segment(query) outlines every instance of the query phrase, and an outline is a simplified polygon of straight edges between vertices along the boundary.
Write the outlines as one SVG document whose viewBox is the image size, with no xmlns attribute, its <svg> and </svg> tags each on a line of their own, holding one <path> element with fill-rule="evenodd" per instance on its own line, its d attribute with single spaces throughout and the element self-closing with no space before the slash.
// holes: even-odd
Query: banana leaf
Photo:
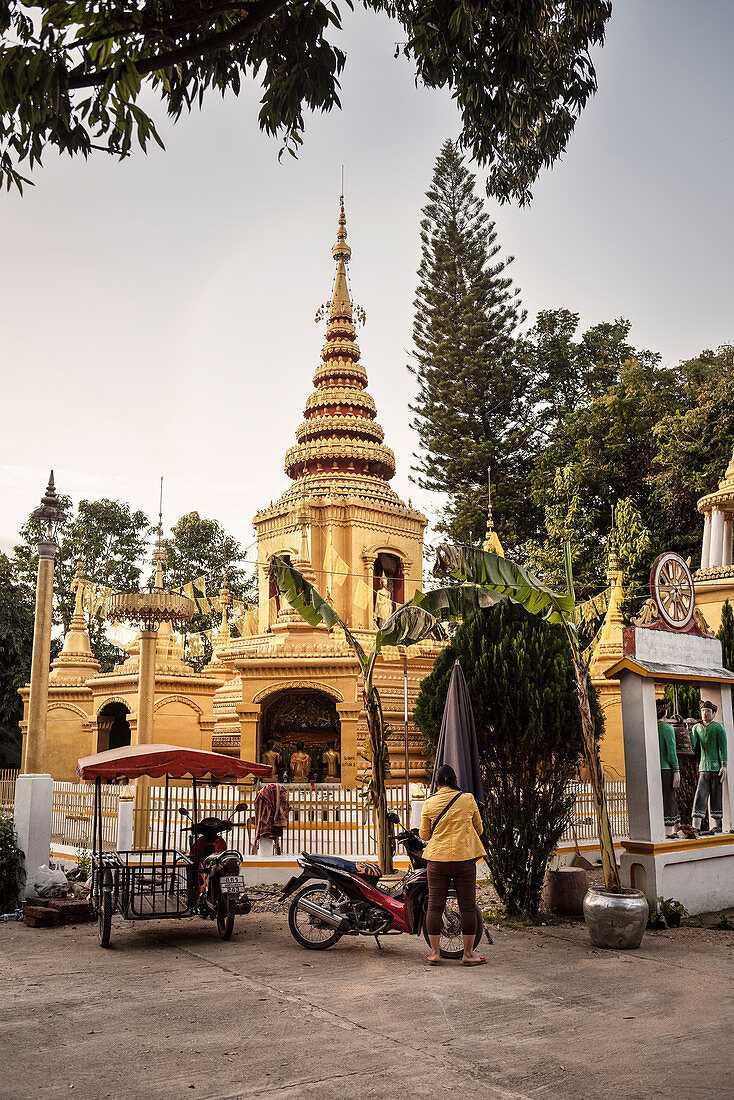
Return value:
<svg viewBox="0 0 734 1100">
<path fill-rule="evenodd" d="M 519 565 L 493 553 L 474 548 L 441 544 L 436 550 L 436 562 L 432 573 L 437 576 L 451 576 L 460 581 L 481 586 L 490 591 L 496 598 L 506 599 L 523 606 L 530 614 L 539 614 L 552 623 L 561 623 L 566 630 L 576 651 L 578 646 L 574 621 L 574 600 L 571 594 L 560 594 L 549 588 L 536 576 Z"/>
<path fill-rule="evenodd" d="M 367 657 L 363 648 L 331 605 L 308 580 L 285 559 L 275 556 L 270 561 L 269 574 L 281 594 L 309 625 L 316 627 L 323 624 L 330 630 L 337 626 L 342 628 L 350 645 L 354 649 L 364 673 L 366 669 Z"/>
<path fill-rule="evenodd" d="M 478 611 L 491 607 L 496 601 L 487 589 L 475 584 L 462 584 L 464 585 L 438 589 L 425 593 L 417 592 L 413 598 L 413 604 L 427 613 L 440 622 L 463 620 Z"/>
</svg>

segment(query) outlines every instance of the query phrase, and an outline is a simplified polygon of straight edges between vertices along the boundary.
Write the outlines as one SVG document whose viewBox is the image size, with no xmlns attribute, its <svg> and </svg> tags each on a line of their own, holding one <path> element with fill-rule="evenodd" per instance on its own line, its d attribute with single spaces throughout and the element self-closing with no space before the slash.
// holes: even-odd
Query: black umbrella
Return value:
<svg viewBox="0 0 734 1100">
<path fill-rule="evenodd" d="M 436 789 L 436 772 L 441 765 L 447 764 L 454 768 L 459 786 L 463 791 L 473 794 L 482 812 L 484 805 L 484 796 L 479 762 L 478 745 L 471 701 L 462 668 L 457 659 L 453 668 L 443 714 L 430 790 L 433 794 Z"/>
</svg>

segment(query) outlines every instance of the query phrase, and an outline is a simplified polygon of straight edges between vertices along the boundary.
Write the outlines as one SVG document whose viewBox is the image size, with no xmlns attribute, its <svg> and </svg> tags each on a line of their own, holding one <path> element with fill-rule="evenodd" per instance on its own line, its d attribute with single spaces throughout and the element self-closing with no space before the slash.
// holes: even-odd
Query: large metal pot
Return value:
<svg viewBox="0 0 734 1100">
<path fill-rule="evenodd" d="M 624 949 L 639 948 L 649 916 L 649 907 L 646 897 L 641 891 L 629 889 L 614 892 L 601 887 L 591 887 L 584 898 L 583 907 L 584 917 L 593 946 L 608 948 Z"/>
</svg>

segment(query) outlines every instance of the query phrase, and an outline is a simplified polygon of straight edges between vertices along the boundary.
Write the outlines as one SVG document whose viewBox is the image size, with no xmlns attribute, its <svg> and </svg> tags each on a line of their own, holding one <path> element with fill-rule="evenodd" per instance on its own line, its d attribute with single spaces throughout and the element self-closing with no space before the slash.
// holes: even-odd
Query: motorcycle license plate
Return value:
<svg viewBox="0 0 734 1100">
<path fill-rule="evenodd" d="M 222 876 L 220 880 L 220 890 L 224 893 L 244 893 L 246 889 L 244 876 Z"/>
</svg>

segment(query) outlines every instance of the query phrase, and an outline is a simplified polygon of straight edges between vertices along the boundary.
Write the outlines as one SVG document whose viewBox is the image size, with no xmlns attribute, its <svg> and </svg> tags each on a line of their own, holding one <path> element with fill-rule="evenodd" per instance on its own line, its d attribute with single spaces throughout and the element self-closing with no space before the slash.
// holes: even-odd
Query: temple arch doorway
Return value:
<svg viewBox="0 0 734 1100">
<path fill-rule="evenodd" d="M 262 705 L 260 721 L 260 748 L 261 760 L 269 741 L 273 743 L 273 751 L 279 755 L 278 777 L 282 778 L 285 770 L 293 780 L 291 761 L 295 753 L 306 754 L 310 757 L 309 779 L 322 782 L 328 770 L 328 759 L 324 756 L 331 751 L 340 752 L 341 726 L 335 700 L 325 692 L 314 689 L 299 689 L 282 690 L 267 698 Z"/>
<path fill-rule="evenodd" d="M 109 749 L 121 748 L 131 744 L 131 730 L 127 717 L 130 712 L 128 707 L 124 703 L 118 701 L 109 703 L 102 707 L 97 716 L 98 740 L 98 751 L 105 751 Z"/>
</svg>

